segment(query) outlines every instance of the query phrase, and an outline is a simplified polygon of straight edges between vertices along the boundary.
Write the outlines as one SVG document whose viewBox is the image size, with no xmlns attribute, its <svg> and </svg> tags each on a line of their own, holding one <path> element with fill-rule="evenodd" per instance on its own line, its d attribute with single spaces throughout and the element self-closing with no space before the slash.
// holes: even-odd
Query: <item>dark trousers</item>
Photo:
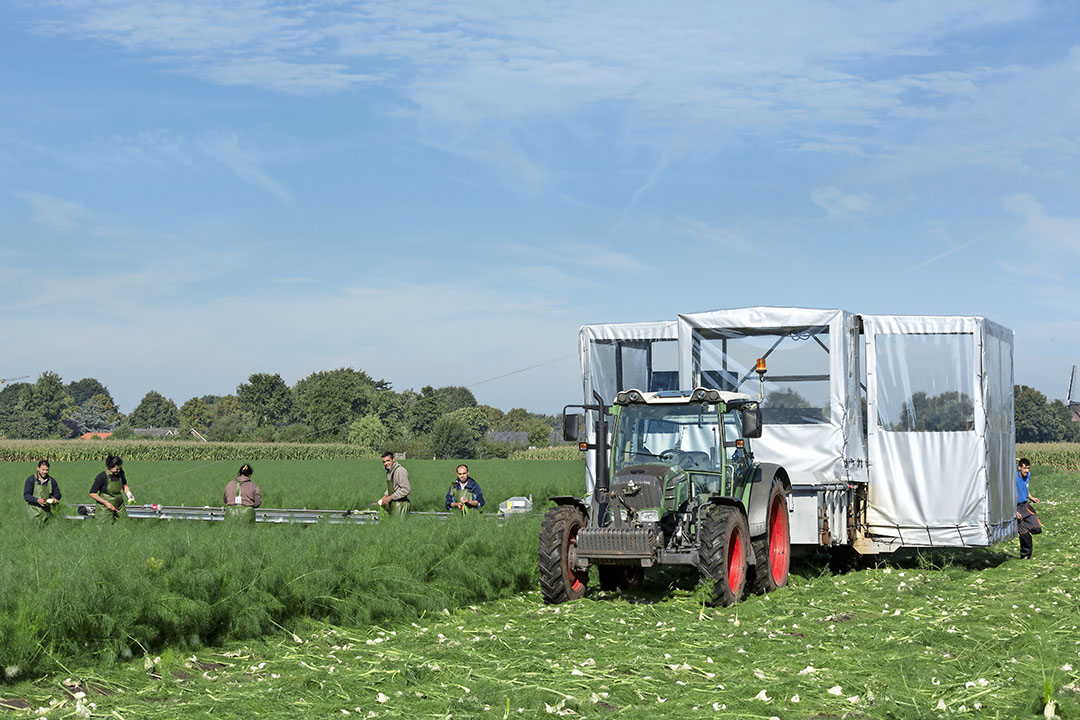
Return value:
<svg viewBox="0 0 1080 720">
<path fill-rule="evenodd" d="M 1029 532 L 1019 533 L 1020 555 L 1021 558 L 1029 558 L 1032 556 L 1033 544 L 1032 536 Z"/>
</svg>

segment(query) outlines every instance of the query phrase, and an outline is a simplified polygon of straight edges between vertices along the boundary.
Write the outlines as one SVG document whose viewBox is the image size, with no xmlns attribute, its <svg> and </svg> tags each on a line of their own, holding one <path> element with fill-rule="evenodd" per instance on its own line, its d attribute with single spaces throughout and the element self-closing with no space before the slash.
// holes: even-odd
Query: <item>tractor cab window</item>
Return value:
<svg viewBox="0 0 1080 720">
<path fill-rule="evenodd" d="M 721 462 L 716 449 L 720 446 L 718 406 L 711 404 L 695 404 L 645 405 L 628 405 L 621 410 L 614 448 L 614 471 L 631 465 L 652 464 L 676 465 L 685 469 L 718 470 Z"/>
</svg>

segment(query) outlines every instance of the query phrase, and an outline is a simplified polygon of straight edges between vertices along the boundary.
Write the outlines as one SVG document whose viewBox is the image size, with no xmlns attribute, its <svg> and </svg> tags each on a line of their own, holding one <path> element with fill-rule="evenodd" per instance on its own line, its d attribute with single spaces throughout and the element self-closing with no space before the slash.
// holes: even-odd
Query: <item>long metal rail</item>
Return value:
<svg viewBox="0 0 1080 720">
<path fill-rule="evenodd" d="M 379 522 L 379 510 L 322 510 L 305 509 L 255 509 L 256 523 L 274 523 L 313 524 L 323 521 L 333 524 L 369 524 Z M 198 507 L 158 505 L 125 505 L 128 518 L 136 519 L 193 520 L 216 522 L 224 520 L 226 512 L 224 507 L 206 506 Z M 531 500 L 527 509 L 511 502 L 517 498 L 504 502 L 497 513 L 481 513 L 482 517 L 493 518 L 501 522 L 508 516 L 527 514 L 531 511 Z M 77 520 L 94 519 L 97 508 L 97 504 L 68 504 L 66 518 Z M 409 515 L 445 519 L 458 514 L 453 512 L 417 511 Z"/>
</svg>

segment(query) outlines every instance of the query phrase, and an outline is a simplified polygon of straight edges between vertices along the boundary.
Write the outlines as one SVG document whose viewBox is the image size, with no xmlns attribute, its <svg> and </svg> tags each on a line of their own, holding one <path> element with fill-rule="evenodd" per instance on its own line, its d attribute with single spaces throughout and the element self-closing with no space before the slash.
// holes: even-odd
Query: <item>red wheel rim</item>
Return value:
<svg viewBox="0 0 1080 720">
<path fill-rule="evenodd" d="M 574 525 L 567 534 L 567 541 L 564 552 L 563 564 L 566 569 L 567 580 L 573 593 L 577 593 L 581 592 L 585 585 L 587 578 L 587 574 L 573 569 L 570 558 L 570 547 L 576 547 L 576 540 L 579 528 L 579 525 Z"/>
<path fill-rule="evenodd" d="M 789 553 L 790 546 L 788 517 L 782 497 L 778 496 L 774 500 L 770 511 L 769 530 L 769 564 L 774 584 L 781 585 L 786 581 L 788 575 L 790 558 Z"/>
<path fill-rule="evenodd" d="M 727 576 L 729 587 L 732 593 L 737 595 L 740 591 L 744 582 L 745 564 L 745 552 L 742 534 L 736 527 L 729 538 L 727 563 L 728 567 Z"/>
</svg>

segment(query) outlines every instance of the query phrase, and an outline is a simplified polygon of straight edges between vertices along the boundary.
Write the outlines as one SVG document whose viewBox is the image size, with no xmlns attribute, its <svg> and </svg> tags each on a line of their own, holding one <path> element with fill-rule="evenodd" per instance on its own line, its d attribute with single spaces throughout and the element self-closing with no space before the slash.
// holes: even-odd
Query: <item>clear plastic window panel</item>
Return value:
<svg viewBox="0 0 1080 720">
<path fill-rule="evenodd" d="M 613 402 L 616 392 L 633 388 L 645 391 L 678 390 L 678 343 L 676 339 L 659 340 L 602 340 L 591 343 L 591 370 L 593 374 L 593 387 L 600 392 L 606 402 Z"/>
<path fill-rule="evenodd" d="M 830 363 L 828 326 L 816 327 L 750 334 L 732 330 L 712 330 L 694 333 L 699 342 L 700 356 L 698 365 L 702 386 L 723 390 L 742 392 L 756 397 L 760 391 L 759 375 L 754 371 L 756 359 L 766 358 L 767 372 L 764 378 L 764 399 L 762 406 L 764 424 L 816 424 L 829 422 Z"/>
<path fill-rule="evenodd" d="M 960 432 L 973 430 L 974 418 L 974 337 L 970 334 L 879 334 L 875 337 L 877 372 L 878 428 L 891 432 Z"/>
</svg>

